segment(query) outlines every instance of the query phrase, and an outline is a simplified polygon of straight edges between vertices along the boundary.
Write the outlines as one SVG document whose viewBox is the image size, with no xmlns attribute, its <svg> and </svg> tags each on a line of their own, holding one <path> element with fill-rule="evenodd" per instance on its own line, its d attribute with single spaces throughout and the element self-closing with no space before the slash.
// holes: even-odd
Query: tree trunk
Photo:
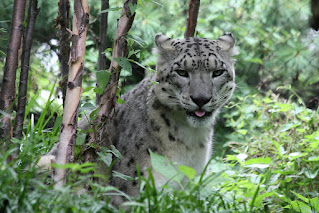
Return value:
<svg viewBox="0 0 319 213">
<path fill-rule="evenodd" d="M 104 53 L 107 47 L 106 41 L 107 39 L 108 17 L 108 12 L 103 12 L 101 15 L 99 37 L 99 48 L 98 67 L 98 71 L 105 70 L 107 69 L 107 59 Z M 101 11 L 105 10 L 109 8 L 109 0 L 101 0 Z M 96 104 L 98 105 L 100 102 L 100 95 L 98 94 L 96 94 Z M 99 77 L 97 73 L 97 78 Z M 98 82 L 97 85 L 98 87 Z"/>
<path fill-rule="evenodd" d="M 16 94 L 16 72 L 18 65 L 19 52 L 23 30 L 23 25 L 25 13 L 26 0 L 14 0 L 12 20 L 10 38 L 9 44 L 7 50 L 7 55 L 5 64 L 4 69 L 3 81 L 0 96 L 0 112 L 4 113 L 0 117 L 0 138 L 7 140 L 11 138 L 12 134 L 11 115 L 14 102 Z"/>
<path fill-rule="evenodd" d="M 70 47 L 70 37 L 69 32 L 66 30 L 69 29 L 69 17 L 70 5 L 69 0 L 60 0 L 58 6 L 59 4 L 59 10 L 58 12 L 59 14 L 56 20 L 57 24 L 60 29 L 59 34 L 59 57 L 61 73 L 61 77 L 60 86 L 62 91 L 63 105 L 64 106 L 65 105 L 65 101 L 67 86 L 67 79 L 69 70 L 69 66 L 68 61 L 69 63 Z"/>
<path fill-rule="evenodd" d="M 310 26 L 314 29 L 318 31 L 319 29 L 319 0 L 311 0 L 311 7 L 312 17 L 310 17 Z"/>
<path fill-rule="evenodd" d="M 30 0 L 29 5 L 27 22 L 27 26 L 24 32 L 23 41 L 22 53 L 21 60 L 21 69 L 19 87 L 18 105 L 15 123 L 14 132 L 14 137 L 18 138 L 22 137 L 23 126 L 25 114 L 26 101 L 27 97 L 27 92 L 29 69 L 30 55 L 31 51 L 33 34 L 35 22 L 39 11 L 37 7 L 38 1 L 36 0 Z"/>
<path fill-rule="evenodd" d="M 199 12 L 200 0 L 190 0 L 189 5 L 189 15 L 187 20 L 187 24 L 186 31 L 184 35 L 185 38 L 190 37 L 194 37 L 196 27 L 197 23 L 198 14 Z"/>
<path fill-rule="evenodd" d="M 125 37 L 130 29 L 133 23 L 135 15 L 135 12 L 132 14 L 130 9 L 134 7 L 129 5 L 136 5 L 138 0 L 125 0 L 124 5 L 122 10 L 122 14 L 118 22 L 118 24 L 115 41 L 114 40 L 114 45 L 111 64 L 109 69 L 111 73 L 111 75 L 108 83 L 101 98 L 101 102 L 99 107 L 100 109 L 98 115 L 99 118 L 103 119 L 111 117 L 111 113 L 116 103 L 116 93 L 118 89 L 118 82 L 120 74 L 121 68 L 118 63 L 114 59 L 116 58 L 127 57 L 128 52 L 127 45 L 127 41 Z"/>
<path fill-rule="evenodd" d="M 113 52 L 111 64 L 109 69 L 111 73 L 111 75 L 108 83 L 101 98 L 101 102 L 99 106 L 99 111 L 97 117 L 94 121 L 95 127 L 95 131 L 88 134 L 86 140 L 87 143 L 90 147 L 90 144 L 95 144 L 101 141 L 100 135 L 100 131 L 106 121 L 112 116 L 112 112 L 115 106 L 116 102 L 116 93 L 118 89 L 118 84 L 121 68 L 118 63 L 114 60 L 115 58 L 126 57 L 128 53 L 127 44 L 125 37 L 130 29 L 133 23 L 135 15 L 135 10 L 132 14 L 130 8 L 135 8 L 138 0 L 125 0 L 120 19 L 118 21 L 116 36 L 114 42 Z M 95 151 L 89 148 L 85 152 L 85 157 L 86 161 L 91 161 L 95 159 Z M 112 143 L 110 138 L 104 138 L 110 146 Z"/>
<path fill-rule="evenodd" d="M 82 91 L 81 83 L 82 85 L 82 78 L 84 70 L 83 68 L 85 54 L 87 29 L 89 20 L 89 13 L 88 0 L 75 0 L 74 3 L 73 29 L 72 36 L 72 45 L 70 57 L 70 70 L 68 76 L 67 90 L 66 95 L 64 111 L 59 138 L 59 142 L 56 161 L 57 165 L 64 165 L 69 162 L 73 162 L 74 154 L 74 148 L 77 130 L 77 112 Z M 66 170 L 62 168 L 57 168 L 54 178 L 56 183 L 54 187 L 58 188 L 63 186 L 65 182 L 65 174 Z"/>
</svg>

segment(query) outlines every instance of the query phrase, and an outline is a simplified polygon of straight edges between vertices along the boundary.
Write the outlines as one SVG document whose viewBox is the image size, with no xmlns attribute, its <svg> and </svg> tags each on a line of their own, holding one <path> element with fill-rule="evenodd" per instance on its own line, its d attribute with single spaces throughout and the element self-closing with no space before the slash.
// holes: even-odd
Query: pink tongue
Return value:
<svg viewBox="0 0 319 213">
<path fill-rule="evenodd" d="M 196 116 L 201 117 L 205 115 L 205 111 L 195 111 Z"/>
</svg>

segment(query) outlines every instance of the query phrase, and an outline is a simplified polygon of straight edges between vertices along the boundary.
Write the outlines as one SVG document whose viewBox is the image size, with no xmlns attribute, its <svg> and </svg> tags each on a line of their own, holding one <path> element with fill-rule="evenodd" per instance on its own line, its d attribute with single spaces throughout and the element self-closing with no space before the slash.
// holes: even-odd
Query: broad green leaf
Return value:
<svg viewBox="0 0 319 213">
<path fill-rule="evenodd" d="M 107 71 L 109 70 L 99 70 L 101 71 L 97 71 L 96 74 L 98 85 L 99 89 L 100 87 L 103 92 L 109 80 L 110 76 L 110 72 Z"/>
<path fill-rule="evenodd" d="M 112 161 L 112 155 L 111 153 L 107 153 L 97 152 L 98 155 L 103 162 L 109 167 L 111 165 Z"/>
<path fill-rule="evenodd" d="M 146 42 L 142 39 L 139 37 L 135 35 L 127 35 L 127 38 L 131 39 L 139 45 L 139 46 L 144 47 L 146 46 Z M 135 50 L 137 52 L 140 50 Z"/>
<path fill-rule="evenodd" d="M 257 195 L 256 199 L 254 201 L 254 206 L 256 207 L 260 206 L 262 201 L 263 201 L 264 198 L 273 196 L 275 193 L 276 192 L 267 192 L 260 195 Z M 250 202 L 252 202 L 251 200 Z"/>
<path fill-rule="evenodd" d="M 138 5 L 136 4 L 129 3 L 129 6 L 131 14 L 134 14 L 136 10 Z"/>
<path fill-rule="evenodd" d="M 178 167 L 179 171 L 180 171 L 185 175 L 187 176 L 189 180 L 191 180 L 195 177 L 196 173 L 196 172 L 193 168 L 181 165 L 178 165 Z"/>
<path fill-rule="evenodd" d="M 316 177 L 317 177 L 319 169 L 315 170 L 316 171 L 311 171 L 310 169 L 306 169 L 305 174 L 308 178 L 313 179 Z"/>
<path fill-rule="evenodd" d="M 244 153 L 241 153 L 235 156 L 241 161 L 244 161 L 248 156 L 248 155 Z"/>
<path fill-rule="evenodd" d="M 110 148 L 110 150 L 108 150 L 118 158 L 123 158 L 122 154 L 118 151 L 114 145 L 111 145 Z"/>
<path fill-rule="evenodd" d="M 86 133 L 78 132 L 77 134 L 76 141 L 76 145 L 80 145 L 84 144 L 86 136 Z"/>
<path fill-rule="evenodd" d="M 310 161 L 319 161 L 319 156 L 312 156 L 307 159 Z"/>
<path fill-rule="evenodd" d="M 294 159 L 302 157 L 308 155 L 308 153 L 294 152 L 292 154 L 291 152 L 288 156 L 290 160 L 294 160 Z"/>
<path fill-rule="evenodd" d="M 309 203 L 309 199 L 293 191 L 291 191 L 292 193 L 296 195 L 299 199 L 303 200 L 305 203 Z"/>
<path fill-rule="evenodd" d="M 127 70 L 127 72 L 128 70 L 131 75 L 132 73 L 132 67 L 130 63 L 127 58 L 123 57 L 119 57 L 121 58 L 114 58 L 114 59 L 122 68 L 123 69 Z"/>
<path fill-rule="evenodd" d="M 270 157 L 267 157 L 263 158 L 255 158 L 247 160 L 244 164 L 246 165 L 259 164 L 269 164 L 271 163 L 271 159 Z"/>
<path fill-rule="evenodd" d="M 241 129 L 236 131 L 239 131 L 237 132 L 243 135 L 246 135 L 248 131 L 249 130 L 243 129 Z"/>
<path fill-rule="evenodd" d="M 257 168 L 264 169 L 262 168 L 267 168 L 271 165 L 265 164 L 252 164 L 248 165 L 245 165 L 245 167 L 252 168 Z"/>
<path fill-rule="evenodd" d="M 169 180 L 173 180 L 178 183 L 180 183 L 184 176 L 181 172 L 176 169 L 172 162 L 169 162 L 167 158 L 165 157 L 152 152 L 153 151 L 149 150 L 151 158 L 152 168 L 159 173 L 165 177 Z"/>
<path fill-rule="evenodd" d="M 292 209 L 298 212 L 307 213 L 313 213 L 313 211 L 312 211 L 310 206 L 300 201 L 293 201 L 290 203 L 291 204 L 286 206 L 283 208 L 287 208 Z"/>
<path fill-rule="evenodd" d="M 299 124 L 289 123 L 291 124 L 284 124 L 279 131 L 280 132 L 284 132 L 295 127 L 299 126 L 301 124 L 297 123 Z"/>
<path fill-rule="evenodd" d="M 309 200 L 309 205 L 317 212 L 319 212 L 319 197 L 316 197 Z"/>
</svg>

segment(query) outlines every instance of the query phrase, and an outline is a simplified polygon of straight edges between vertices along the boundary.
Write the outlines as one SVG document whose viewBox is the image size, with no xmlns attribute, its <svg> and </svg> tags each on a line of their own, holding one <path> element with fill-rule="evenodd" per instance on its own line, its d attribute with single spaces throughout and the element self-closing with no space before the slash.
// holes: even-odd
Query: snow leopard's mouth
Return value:
<svg viewBox="0 0 319 213">
<path fill-rule="evenodd" d="M 212 115 L 212 112 L 200 111 L 186 111 L 186 113 L 187 115 L 201 119 L 203 119 Z"/>
</svg>

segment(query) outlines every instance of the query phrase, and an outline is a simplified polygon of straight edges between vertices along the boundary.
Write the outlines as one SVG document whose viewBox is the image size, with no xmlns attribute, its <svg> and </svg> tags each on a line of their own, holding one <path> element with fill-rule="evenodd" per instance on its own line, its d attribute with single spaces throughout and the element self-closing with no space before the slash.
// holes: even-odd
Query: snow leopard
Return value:
<svg viewBox="0 0 319 213">
<path fill-rule="evenodd" d="M 147 169 L 152 167 L 150 155 L 150 151 L 166 157 L 169 161 L 190 167 L 200 174 L 211 157 L 214 132 L 213 128 L 218 114 L 223 106 L 229 101 L 235 88 L 235 61 L 233 57 L 236 53 L 235 38 L 231 33 L 226 33 L 215 40 L 194 37 L 179 39 L 172 39 L 160 33 L 155 36 L 155 49 L 153 53 L 157 55 L 156 74 L 146 78 L 138 84 L 130 91 L 121 97 L 124 103 L 116 105 L 113 118 L 104 127 L 102 131 L 102 137 L 110 137 L 113 144 L 124 157 L 115 163 L 113 170 L 133 178 L 130 182 L 114 176 L 111 183 L 127 194 L 134 196 L 138 194 L 137 168 L 135 164 L 139 165 L 141 175 L 148 176 Z M 168 181 L 164 176 L 153 170 L 153 174 L 157 187 L 164 184 Z"/>
</svg>

